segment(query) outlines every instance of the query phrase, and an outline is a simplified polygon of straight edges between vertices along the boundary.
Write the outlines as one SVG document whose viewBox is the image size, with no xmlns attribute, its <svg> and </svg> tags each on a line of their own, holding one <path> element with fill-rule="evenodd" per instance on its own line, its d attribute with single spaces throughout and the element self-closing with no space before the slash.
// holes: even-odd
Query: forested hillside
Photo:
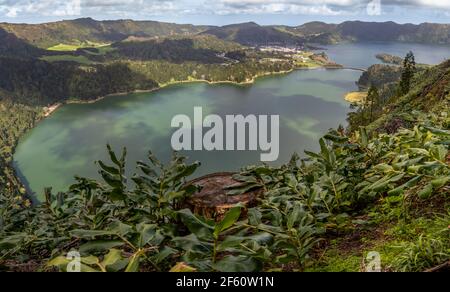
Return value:
<svg viewBox="0 0 450 292">
<path fill-rule="evenodd" d="M 4 23 L 0 24 L 0 28 L 12 33 L 31 44 L 45 49 L 59 44 L 71 44 L 78 45 L 84 42 L 111 43 L 123 40 L 131 36 L 144 37 L 162 37 L 174 35 L 189 35 L 201 32 L 207 29 L 207 27 L 198 27 L 191 25 L 182 25 L 158 22 L 154 21 L 137 21 L 127 20 L 105 21 L 99 21 L 89 18 L 88 18 L 41 24 L 14 24 Z"/>
<path fill-rule="evenodd" d="M 88 18 L 71 20 L 40 24 L 18 24 L 0 23 L 0 29 L 12 34 L 31 45 L 45 49 L 52 48 L 56 50 L 67 48 L 102 46 L 122 41 L 131 37 L 142 38 L 161 38 L 179 36 L 191 37 L 200 34 L 213 35 L 223 40 L 231 41 L 250 46 L 261 46 L 274 45 L 303 46 L 309 43 L 330 44 L 346 41 L 388 41 L 411 42 L 433 44 L 450 44 L 450 25 L 427 23 L 418 25 L 410 24 L 399 24 L 392 22 L 372 22 L 350 21 L 339 24 L 329 24 L 321 22 L 312 22 L 297 26 L 262 26 L 252 22 L 239 24 L 234 24 L 221 27 L 206 26 L 183 25 L 151 21 L 144 21 L 122 20 L 100 21 Z"/>
<path fill-rule="evenodd" d="M 245 45 L 251 46 L 266 45 L 298 46 L 304 44 L 304 41 L 299 37 L 281 30 L 274 27 L 264 27 L 252 22 L 248 23 L 236 24 L 215 28 L 205 31 L 204 34 L 210 34 L 224 40 L 233 41 Z"/>
<path fill-rule="evenodd" d="M 42 109 L 36 107 L 19 104 L 10 100 L 7 96 L 10 96 L 10 93 L 0 92 L 0 194 L 11 196 L 15 195 L 20 197 L 26 195 L 26 191 L 23 187 L 22 182 L 20 182 L 14 170 L 11 166 L 13 159 L 13 152 L 19 138 L 32 128 L 43 115 Z"/>
<path fill-rule="evenodd" d="M 338 25 L 322 23 L 323 22 L 313 22 L 288 29 L 292 32 L 306 38 L 309 42 L 325 44 L 331 44 L 346 41 L 393 41 L 417 43 L 438 44 L 450 44 L 450 25 L 446 24 L 440 24 L 424 23 L 419 25 L 411 24 L 399 24 L 392 22 L 374 22 L 348 21 Z"/>
</svg>

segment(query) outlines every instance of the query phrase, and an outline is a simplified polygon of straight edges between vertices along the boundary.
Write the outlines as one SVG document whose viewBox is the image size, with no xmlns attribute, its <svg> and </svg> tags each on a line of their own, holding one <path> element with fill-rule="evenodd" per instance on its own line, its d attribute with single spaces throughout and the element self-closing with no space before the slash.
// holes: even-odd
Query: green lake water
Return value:
<svg viewBox="0 0 450 292">
<path fill-rule="evenodd" d="M 74 175 L 98 178 L 96 160 L 107 160 L 106 144 L 110 143 L 117 152 L 125 145 L 128 149 L 128 175 L 131 176 L 135 170 L 135 161 L 146 159 L 147 151 L 152 150 L 162 161 L 168 161 L 173 153 L 170 142 L 172 134 L 176 129 L 171 128 L 171 121 L 174 115 L 185 114 L 193 118 L 194 107 L 202 105 L 204 116 L 214 113 L 224 117 L 228 115 L 280 115 L 280 158 L 275 164 L 287 163 L 294 152 L 301 153 L 305 150 L 317 150 L 318 140 L 329 129 L 341 124 L 346 125 L 346 115 L 350 110 L 349 105 L 343 98 L 346 92 L 356 89 L 355 81 L 361 73 L 357 71 L 345 70 L 329 70 L 319 69 L 297 71 L 286 75 L 261 78 L 252 86 L 236 86 L 228 84 L 212 85 L 197 83 L 177 85 L 153 92 L 109 97 L 93 104 L 72 104 L 64 106 L 42 122 L 22 138 L 15 153 L 15 166 L 37 198 L 42 198 L 43 189 L 48 186 L 52 186 L 54 191 L 64 191 L 73 181 Z M 198 160 L 203 164 L 196 176 L 219 171 L 234 171 L 246 165 L 260 163 L 260 152 L 244 151 L 188 151 L 183 153 L 192 161 Z"/>
</svg>

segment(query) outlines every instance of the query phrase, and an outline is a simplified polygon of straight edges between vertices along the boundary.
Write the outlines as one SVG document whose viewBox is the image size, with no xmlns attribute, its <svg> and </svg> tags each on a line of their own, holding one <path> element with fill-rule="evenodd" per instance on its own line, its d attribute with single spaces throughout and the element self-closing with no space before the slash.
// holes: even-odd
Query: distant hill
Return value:
<svg viewBox="0 0 450 292">
<path fill-rule="evenodd" d="M 301 37 L 285 31 L 283 31 L 275 27 L 267 26 L 261 26 L 253 22 L 236 24 L 213 28 L 202 33 L 205 34 L 210 34 L 224 40 L 236 42 L 243 45 L 253 46 L 258 45 L 298 45 L 304 43 L 304 41 Z"/>
<path fill-rule="evenodd" d="M 116 49 L 109 54 L 108 57 L 115 56 L 119 59 L 142 60 L 164 60 L 176 63 L 181 63 L 187 61 L 194 61 L 202 63 L 206 63 L 217 64 L 224 63 L 225 59 L 218 55 L 241 50 L 243 47 L 236 43 L 221 40 L 211 35 L 198 35 L 187 37 L 156 39 L 140 39 L 130 38 L 124 41 L 115 43 L 110 47 Z"/>
<path fill-rule="evenodd" d="M 33 46 L 29 44 L 25 41 L 20 39 L 15 35 L 11 33 L 9 33 L 2 29 L 0 29 L 0 56 L 3 56 L 15 58 L 25 58 L 37 57 L 47 53 L 46 51 Z"/>
<path fill-rule="evenodd" d="M 97 21 L 91 18 L 80 19 L 41 24 L 18 24 L 0 23 L 1 28 L 34 45 L 43 48 L 48 48 L 60 44 L 75 44 L 88 41 L 92 42 L 107 43 L 111 43 L 123 40 L 131 36 L 144 37 L 158 37 L 176 35 L 184 35 L 195 34 L 206 30 L 211 27 L 165 23 L 153 21 L 115 20 L 111 21 Z"/>
<path fill-rule="evenodd" d="M 338 25 L 334 24 L 328 24 L 323 22 L 319 22 L 315 21 L 317 22 L 310 22 L 297 27 L 292 28 L 292 31 L 300 35 L 304 36 L 308 36 L 316 34 L 320 34 L 331 33 L 335 32 Z"/>
<path fill-rule="evenodd" d="M 438 24 L 424 23 L 419 25 L 409 24 L 398 24 L 394 22 L 374 22 L 348 21 L 338 25 L 319 22 L 312 22 L 291 29 L 290 31 L 300 36 L 305 37 L 311 42 L 326 44 L 330 44 L 342 41 L 388 41 L 411 42 L 434 44 L 450 44 L 450 24 Z"/>
<path fill-rule="evenodd" d="M 309 43 L 330 44 L 345 41 L 389 41 L 414 42 L 436 44 L 450 44 L 450 24 L 438 24 L 426 23 L 418 25 L 410 24 L 398 24 L 394 22 L 373 22 L 349 21 L 339 24 L 329 24 L 322 22 L 311 22 L 296 27 L 282 26 L 262 26 L 252 22 L 228 25 L 223 27 L 207 26 L 198 26 L 187 24 L 177 24 L 152 21 L 116 20 L 106 21 L 98 21 L 90 18 L 79 19 L 40 24 L 20 24 L 0 23 L 0 29 L 13 34 L 18 38 L 34 46 L 46 49 L 60 44 L 71 45 L 77 45 L 85 43 L 97 43 L 102 44 L 119 42 L 131 37 L 142 38 L 154 38 L 172 36 L 190 36 L 200 34 L 209 34 L 226 41 L 233 41 L 242 45 L 295 45 Z"/>
<path fill-rule="evenodd" d="M 410 36 L 411 40 L 414 40 L 411 38 L 417 30 L 417 26 L 412 24 L 399 25 L 393 22 L 382 22 L 384 23 L 368 22 L 353 21 L 351 22 L 345 22 L 337 26 L 337 30 L 344 39 L 349 39 L 357 41 L 397 41 L 406 40 L 405 36 Z"/>
</svg>

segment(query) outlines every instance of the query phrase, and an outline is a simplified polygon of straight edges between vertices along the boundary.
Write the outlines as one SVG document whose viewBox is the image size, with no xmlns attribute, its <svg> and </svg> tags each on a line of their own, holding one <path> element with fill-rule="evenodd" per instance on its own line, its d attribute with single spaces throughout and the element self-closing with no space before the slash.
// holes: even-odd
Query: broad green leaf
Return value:
<svg viewBox="0 0 450 292">
<path fill-rule="evenodd" d="M 298 204 L 296 204 L 293 208 L 291 212 L 288 214 L 287 219 L 287 227 L 288 229 L 292 229 L 295 225 L 301 218 L 302 212 L 303 211 L 302 207 Z"/>
<path fill-rule="evenodd" d="M 141 258 L 144 254 L 144 252 L 143 250 L 139 250 L 135 254 L 134 253 L 130 259 L 128 264 L 125 270 L 125 272 L 138 272 L 139 270 L 140 262 Z"/>
<path fill-rule="evenodd" d="M 261 268 L 259 263 L 255 260 L 251 258 L 243 256 L 230 256 L 232 255 L 224 257 L 222 260 L 212 265 L 214 269 L 220 272 L 253 272 L 257 271 Z"/>
<path fill-rule="evenodd" d="M 319 143 L 320 145 L 322 158 L 323 157 L 326 161 L 330 162 L 330 153 L 327 145 L 324 139 L 320 139 Z"/>
<path fill-rule="evenodd" d="M 397 196 L 404 192 L 407 188 L 415 187 L 422 178 L 422 176 L 417 176 L 413 178 L 406 183 L 388 192 L 388 195 L 391 196 Z"/>
<path fill-rule="evenodd" d="M 78 238 L 87 239 L 91 239 L 97 237 L 103 236 L 107 236 L 114 235 L 114 232 L 106 230 L 81 230 L 75 229 L 77 230 L 73 230 L 70 232 L 71 236 Z"/>
<path fill-rule="evenodd" d="M 257 179 L 255 177 L 251 176 L 246 176 L 239 174 L 235 174 L 237 175 L 233 175 L 233 179 L 240 182 L 253 183 L 258 183 Z"/>
<path fill-rule="evenodd" d="M 391 172 L 395 169 L 392 166 L 385 163 L 377 165 L 374 168 L 374 170 L 386 173 Z"/>
<path fill-rule="evenodd" d="M 124 245 L 124 242 L 117 240 L 97 240 L 95 241 L 91 241 L 80 246 L 79 249 L 80 253 L 84 254 L 88 254 L 94 252 L 101 252 L 109 250 L 112 248 L 117 247 Z"/>
<path fill-rule="evenodd" d="M 258 183 L 241 183 L 241 184 L 230 186 L 224 189 L 228 189 L 230 191 L 227 191 L 227 195 L 232 196 L 240 195 L 245 194 L 253 190 L 261 188 L 261 185 Z"/>
<path fill-rule="evenodd" d="M 242 206 L 236 206 L 229 210 L 226 214 L 221 222 L 215 226 L 214 235 L 215 239 L 216 237 L 217 239 L 220 234 L 221 233 L 234 225 L 240 217 L 241 213 Z"/>
<path fill-rule="evenodd" d="M 364 147 L 367 147 L 369 143 L 369 137 L 368 139 L 367 129 L 365 127 L 361 127 L 360 130 L 361 145 Z"/>
<path fill-rule="evenodd" d="M 408 150 L 414 154 L 421 155 L 429 157 L 430 155 L 429 151 L 425 150 L 427 149 L 417 148 L 409 148 Z"/>
<path fill-rule="evenodd" d="M 71 262 L 72 261 L 68 259 L 64 256 L 59 256 L 49 261 L 46 266 L 49 267 L 53 267 L 57 268 L 61 271 L 66 272 L 68 267 Z M 99 271 L 81 262 L 80 265 L 80 272 L 85 272 L 89 273 L 94 272 L 99 272 Z"/>
<path fill-rule="evenodd" d="M 116 155 L 114 151 L 112 149 L 111 145 L 107 144 L 107 148 L 111 161 L 115 164 L 119 166 L 120 165 L 120 161 L 118 160 Z"/>
<path fill-rule="evenodd" d="M 419 197 L 424 200 L 430 198 L 431 194 L 432 195 L 433 190 L 433 186 L 430 182 L 430 184 L 427 184 L 418 194 Z"/>
<path fill-rule="evenodd" d="M 167 246 L 165 246 L 154 258 L 155 265 L 156 264 L 158 264 L 162 262 L 167 258 L 173 255 L 178 253 L 178 251 L 174 249 Z"/>
<path fill-rule="evenodd" d="M 147 245 L 149 244 L 153 246 L 157 246 L 161 244 L 164 240 L 164 236 L 163 236 L 158 228 L 158 226 L 154 224 L 140 224 L 137 226 L 137 230 L 139 234 L 138 246 L 142 248 Z"/>
<path fill-rule="evenodd" d="M 110 227 L 110 231 L 116 234 L 123 236 L 127 235 L 132 232 L 133 228 L 129 225 L 123 223 L 119 221 L 115 221 Z"/>
<path fill-rule="evenodd" d="M 139 169 L 146 175 L 152 177 L 156 177 L 158 176 L 155 170 L 143 162 L 142 161 L 138 161 L 137 164 Z"/>
<path fill-rule="evenodd" d="M 106 254 L 101 264 L 105 267 L 111 266 L 116 264 L 118 262 L 123 260 L 122 253 L 122 251 L 115 249 L 111 249 L 107 255 Z"/>
<path fill-rule="evenodd" d="M 157 226 L 153 224 L 146 224 L 142 223 L 137 226 L 137 230 L 139 234 L 138 247 L 142 248 L 155 236 L 157 228 Z"/>
<path fill-rule="evenodd" d="M 90 255 L 92 256 L 83 257 L 81 258 L 81 262 L 85 264 L 90 265 L 90 266 L 98 264 L 100 262 L 98 258 L 94 256 Z"/>
<path fill-rule="evenodd" d="M 200 238 L 205 239 L 212 239 L 213 235 L 214 227 L 203 221 L 193 214 L 192 213 L 189 209 L 185 209 L 177 212 L 179 214 L 182 221 L 191 232 Z"/>
<path fill-rule="evenodd" d="M 446 146 L 442 145 L 437 145 L 433 150 L 434 155 L 436 159 L 442 162 L 446 162 L 447 155 L 448 151 L 448 149 Z"/>
<path fill-rule="evenodd" d="M 204 240 L 200 240 L 195 234 L 191 234 L 183 237 L 176 237 L 172 240 L 178 248 L 180 248 L 186 251 L 194 251 L 200 253 L 205 253 L 210 254 L 213 244 L 209 242 Z M 212 237 L 211 235 L 211 239 L 212 241 Z"/>
<path fill-rule="evenodd" d="M 437 190 L 443 187 L 449 183 L 450 181 L 450 176 L 448 176 L 444 177 L 438 178 L 432 181 L 431 182 L 432 186 Z"/>
<path fill-rule="evenodd" d="M 339 136 L 331 134 L 328 134 L 324 136 L 324 139 L 337 143 L 344 143 L 349 141 L 348 137 Z"/>
<path fill-rule="evenodd" d="M 105 268 L 108 272 L 116 272 L 123 271 L 127 266 L 129 262 L 129 259 L 123 257 L 122 255 L 122 251 L 113 249 L 106 255 L 102 263 L 101 263 Z"/>
<path fill-rule="evenodd" d="M 436 135 L 445 136 L 450 136 L 450 131 L 436 128 L 435 127 L 431 127 L 425 126 L 424 128 L 432 133 Z"/>
<path fill-rule="evenodd" d="M 258 225 L 262 223 L 262 213 L 257 209 L 259 208 L 251 208 L 253 209 L 249 209 L 248 214 L 248 220 L 250 225 Z"/>
<path fill-rule="evenodd" d="M 183 199 L 185 197 L 186 193 L 183 191 L 175 192 L 173 191 L 166 194 L 166 195 L 168 202 L 171 202 L 178 199 Z"/>
<path fill-rule="evenodd" d="M 109 166 L 105 164 L 101 161 L 97 161 L 98 165 L 106 172 L 114 175 L 119 175 L 120 173 L 120 172 L 117 168 Z"/>
</svg>

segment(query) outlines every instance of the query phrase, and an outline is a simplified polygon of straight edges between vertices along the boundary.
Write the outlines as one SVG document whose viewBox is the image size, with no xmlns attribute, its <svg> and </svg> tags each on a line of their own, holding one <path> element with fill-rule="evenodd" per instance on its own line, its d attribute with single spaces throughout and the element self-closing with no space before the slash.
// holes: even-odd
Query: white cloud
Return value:
<svg viewBox="0 0 450 292">
<path fill-rule="evenodd" d="M 30 14 L 34 14 L 46 16 L 77 16 L 81 15 L 81 0 L 20 0 L 16 1 L 4 0 L 0 0 L 0 10 L 6 11 L 5 15 L 9 17 L 16 17 L 23 13 Z"/>
<path fill-rule="evenodd" d="M 450 0 L 416 0 L 412 2 L 414 2 L 418 5 L 430 7 L 435 8 L 439 8 L 450 9 Z"/>
<path fill-rule="evenodd" d="M 254 14 L 278 14 L 301 15 L 339 15 L 366 14 L 367 6 L 372 0 L 0 0 L 0 13 L 8 17 L 19 17 L 23 15 L 44 16 L 94 16 L 102 15 L 104 19 L 110 16 L 118 16 L 126 18 L 150 18 L 156 15 L 160 16 L 169 15 L 173 16 L 182 15 L 231 15 Z M 425 8 L 434 10 L 438 12 L 445 13 L 450 11 L 450 0 L 381 0 L 382 6 L 397 7 L 406 6 L 419 9 Z"/>
<path fill-rule="evenodd" d="M 7 11 L 5 15 L 8 17 L 13 18 L 17 17 L 18 9 L 14 7 L 7 9 Z"/>
</svg>

